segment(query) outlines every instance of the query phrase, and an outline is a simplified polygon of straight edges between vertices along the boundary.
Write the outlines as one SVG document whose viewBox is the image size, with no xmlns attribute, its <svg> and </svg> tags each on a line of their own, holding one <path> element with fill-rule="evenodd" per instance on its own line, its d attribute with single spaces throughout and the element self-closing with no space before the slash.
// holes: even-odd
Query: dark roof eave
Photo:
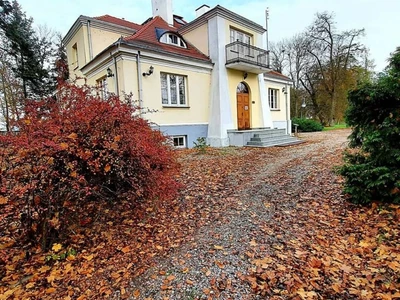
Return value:
<svg viewBox="0 0 400 300">
<path fill-rule="evenodd" d="M 268 73 L 264 73 L 264 78 L 271 78 L 283 80 L 290 82 L 293 82 L 293 80 L 288 77 L 284 75 L 280 75 L 270 74 L 267 72 Z"/>
<path fill-rule="evenodd" d="M 197 58 L 187 55 L 181 53 L 179 54 L 167 51 L 156 47 L 157 46 L 152 46 L 144 42 L 143 43 L 139 41 L 122 41 L 121 44 L 129 45 L 134 46 L 138 48 L 146 50 L 150 50 L 156 52 L 173 56 L 180 57 L 184 56 L 186 58 L 190 60 L 200 62 L 213 64 L 211 60 L 212 59 L 205 59 Z"/>
<path fill-rule="evenodd" d="M 216 15 L 220 14 L 237 20 L 245 24 L 250 25 L 253 29 L 262 33 L 266 32 L 265 28 L 259 24 L 244 17 L 221 6 L 219 5 L 218 5 L 203 14 L 199 17 L 190 22 L 189 22 L 181 27 L 180 27 L 178 31 L 183 31 L 183 33 L 186 29 L 191 27 L 197 23 L 200 22 L 205 19 L 206 20 L 211 18 L 215 15 Z"/>
<path fill-rule="evenodd" d="M 94 22 L 98 24 L 102 24 L 104 26 L 112 27 L 122 29 L 131 34 L 135 33 L 139 30 L 125 26 L 97 19 L 83 15 L 80 15 L 76 20 L 72 26 L 71 26 L 66 35 L 65 35 L 62 40 L 64 44 L 68 38 L 72 38 L 72 34 L 77 28 L 80 24 L 84 24 L 88 22 Z"/>
<path fill-rule="evenodd" d="M 109 51 L 115 47 L 119 45 L 135 46 L 136 47 L 140 49 L 149 50 L 164 54 L 170 55 L 176 57 L 180 57 L 184 56 L 187 59 L 198 62 L 208 63 L 213 66 L 211 59 L 205 60 L 207 59 L 203 59 L 191 57 L 183 54 L 178 54 L 167 51 L 162 50 L 158 48 L 149 46 L 139 42 L 127 41 L 120 39 L 118 39 L 118 40 L 106 48 L 94 57 L 91 61 L 86 64 L 81 68 L 80 69 L 81 72 L 87 67 L 91 64 L 99 57 L 103 55 L 104 53 Z"/>
</svg>

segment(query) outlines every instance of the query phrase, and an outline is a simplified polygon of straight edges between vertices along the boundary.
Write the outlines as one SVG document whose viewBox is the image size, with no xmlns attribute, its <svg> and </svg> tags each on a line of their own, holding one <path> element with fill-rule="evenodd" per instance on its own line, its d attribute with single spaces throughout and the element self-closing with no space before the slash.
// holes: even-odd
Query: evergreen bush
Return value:
<svg viewBox="0 0 400 300">
<path fill-rule="evenodd" d="M 345 192 L 349 194 L 352 201 L 356 203 L 366 204 L 375 201 L 395 203 L 400 203 L 400 47 L 391 58 L 386 74 L 374 82 L 365 84 L 349 93 L 349 108 L 347 112 L 347 123 L 354 128 L 350 136 L 350 144 L 351 150 L 345 154 L 345 163 L 340 172 L 345 178 Z"/>
<path fill-rule="evenodd" d="M 320 123 L 316 121 L 311 119 L 297 118 L 293 118 L 292 121 L 293 130 L 292 128 L 293 133 L 294 131 L 294 124 L 298 124 L 298 131 L 305 132 L 309 132 L 322 131 L 323 129 L 323 125 Z"/>
</svg>

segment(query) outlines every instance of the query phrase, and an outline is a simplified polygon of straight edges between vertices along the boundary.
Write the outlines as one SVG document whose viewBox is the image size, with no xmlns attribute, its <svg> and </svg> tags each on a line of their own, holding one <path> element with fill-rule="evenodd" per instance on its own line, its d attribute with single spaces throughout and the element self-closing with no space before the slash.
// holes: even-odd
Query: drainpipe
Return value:
<svg viewBox="0 0 400 300">
<path fill-rule="evenodd" d="M 286 134 L 289 134 L 289 124 L 290 120 L 289 122 L 288 106 L 288 86 L 286 82 L 285 85 L 285 99 L 286 115 Z"/>
<path fill-rule="evenodd" d="M 140 60 L 140 51 L 138 51 L 138 53 L 136 57 L 137 59 L 137 68 L 138 86 L 138 92 L 139 100 L 140 114 L 142 114 L 143 102 L 143 98 L 142 81 L 142 76 Z"/>
<path fill-rule="evenodd" d="M 90 60 L 94 59 L 93 58 L 92 40 L 91 35 L 91 31 L 90 20 L 88 20 L 87 24 L 88 36 L 89 52 Z"/>
<path fill-rule="evenodd" d="M 116 90 L 116 95 L 119 96 L 119 88 L 118 75 L 118 71 L 116 58 L 115 56 L 113 58 L 114 62 L 115 74 L 115 78 L 114 76 L 115 80 Z"/>
</svg>

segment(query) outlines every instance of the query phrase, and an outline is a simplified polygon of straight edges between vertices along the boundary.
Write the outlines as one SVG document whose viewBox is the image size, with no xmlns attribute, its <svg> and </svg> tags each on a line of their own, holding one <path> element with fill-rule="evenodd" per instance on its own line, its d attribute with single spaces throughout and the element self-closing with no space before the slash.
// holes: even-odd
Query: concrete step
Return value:
<svg viewBox="0 0 400 300">
<path fill-rule="evenodd" d="M 279 136 L 286 135 L 286 130 L 284 129 L 268 129 L 270 130 L 265 130 L 261 132 L 254 133 L 254 137 L 268 137 Z"/>
<path fill-rule="evenodd" d="M 285 130 L 279 130 L 278 134 L 273 134 L 271 135 L 267 133 L 266 134 L 262 133 L 258 133 L 254 135 L 246 145 L 246 146 L 253 147 L 262 147 L 283 146 L 287 146 L 302 143 L 302 141 L 297 139 L 297 138 L 285 134 Z"/>
<path fill-rule="evenodd" d="M 291 140 L 294 138 L 288 135 L 279 135 L 281 136 L 264 137 L 266 136 L 260 137 L 253 137 L 249 140 L 252 142 L 263 142 L 274 141 L 287 140 L 285 139 Z"/>
<path fill-rule="evenodd" d="M 280 147 L 294 145 L 299 144 L 304 142 L 299 140 L 298 140 L 296 141 L 278 141 L 269 143 L 263 142 L 264 143 L 258 142 L 248 142 L 247 145 L 244 146 L 248 147 L 273 147 L 278 146 Z"/>
</svg>

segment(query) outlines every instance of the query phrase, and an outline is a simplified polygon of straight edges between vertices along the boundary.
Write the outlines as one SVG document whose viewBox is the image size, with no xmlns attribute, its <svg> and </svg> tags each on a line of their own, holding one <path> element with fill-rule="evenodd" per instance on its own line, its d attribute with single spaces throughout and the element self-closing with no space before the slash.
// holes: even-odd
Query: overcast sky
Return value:
<svg viewBox="0 0 400 300">
<path fill-rule="evenodd" d="M 265 9 L 269 6 L 269 40 L 276 42 L 282 39 L 291 37 L 295 34 L 304 31 L 312 22 L 316 13 L 325 11 L 334 12 L 337 28 L 341 30 L 365 28 L 366 34 L 362 41 L 370 50 L 371 58 L 375 60 L 376 71 L 381 71 L 387 64 L 388 57 L 400 43 L 400 0 L 266 0 L 178 0 L 172 0 L 174 14 L 181 15 L 189 22 L 195 18 L 195 9 L 203 4 L 207 4 L 212 8 L 218 4 L 251 20 L 265 26 Z M 134 22 L 141 23 L 151 16 L 151 0 L 18 0 L 24 11 L 34 19 L 35 25 L 45 25 L 65 35 L 76 19 L 81 15 L 93 17 L 108 14 Z"/>
</svg>

